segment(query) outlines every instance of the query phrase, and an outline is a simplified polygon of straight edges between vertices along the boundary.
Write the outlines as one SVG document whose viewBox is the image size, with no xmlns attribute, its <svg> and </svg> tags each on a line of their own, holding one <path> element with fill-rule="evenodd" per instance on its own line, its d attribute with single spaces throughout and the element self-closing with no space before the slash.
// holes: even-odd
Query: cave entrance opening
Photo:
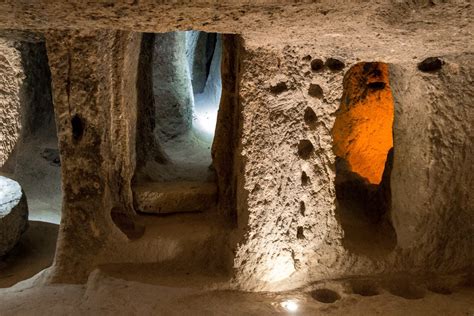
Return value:
<svg viewBox="0 0 474 316">
<path fill-rule="evenodd" d="M 396 235 L 390 219 L 391 205 L 390 179 L 393 157 L 393 135 L 394 103 L 389 83 L 389 65 L 379 62 L 363 62 L 355 65 L 346 73 L 343 84 L 344 90 L 341 105 L 336 114 L 336 118 L 332 133 L 333 137 L 333 149 L 336 156 L 336 214 L 344 231 L 343 244 L 347 249 L 355 253 L 371 256 L 378 256 L 383 255 L 393 250 L 396 244 Z"/>
<path fill-rule="evenodd" d="M 139 73 L 143 84 L 139 88 L 138 122 L 146 122 L 141 126 L 137 126 L 139 138 L 136 142 L 143 142 L 148 145 L 140 150 L 140 143 L 137 148 L 137 167 L 134 194 L 137 209 L 141 212 L 159 214 L 201 211 L 214 207 L 217 199 L 216 177 L 212 157 L 212 150 L 222 90 L 221 68 L 222 48 L 222 39 L 220 34 L 197 31 L 178 31 L 144 35 Z"/>
<path fill-rule="evenodd" d="M 13 35 L 0 38 L 0 176 L 15 180 L 19 185 L 16 190 L 21 190 L 28 210 L 28 217 L 23 213 L 19 216 L 14 215 L 20 204 L 2 214 L 0 209 L 0 240 L 0 245 L 4 247 L 6 239 L 14 240 L 14 246 L 4 254 L 0 248 L 0 288 L 10 286 L 33 276 L 53 263 L 61 215 L 62 196 L 61 185 L 61 165 L 58 147 L 58 142 L 52 97 L 51 76 L 45 42 L 41 36 L 27 32 L 18 32 Z M 3 180 L 0 186 L 0 194 L 4 193 L 3 201 L 7 201 L 5 210 L 16 203 L 11 200 L 14 195 L 8 194 L 8 188 Z M 9 225 L 8 229 L 2 232 L 3 225 Z M 26 228 L 20 235 L 20 226 Z"/>
<path fill-rule="evenodd" d="M 11 59 L 7 61 L 8 67 L 1 67 L 4 80 L 19 83 L 1 90 L 2 104 L 5 113 L 11 113 L 10 119 L 4 121 L 4 125 L 0 132 L 0 139 L 8 141 L 1 144 L 3 159 L 0 159 L 0 173 L 17 181 L 21 186 L 27 196 L 30 220 L 59 224 L 61 216 L 61 208 L 62 200 L 60 159 L 51 88 L 51 77 L 45 43 L 41 40 L 25 36 L 25 38 L 6 40 L 2 45 L 3 53 Z M 9 142 L 10 146 L 3 146 Z M 18 115 L 13 115 L 16 110 Z M 18 122 L 15 117 L 19 118 Z"/>
</svg>

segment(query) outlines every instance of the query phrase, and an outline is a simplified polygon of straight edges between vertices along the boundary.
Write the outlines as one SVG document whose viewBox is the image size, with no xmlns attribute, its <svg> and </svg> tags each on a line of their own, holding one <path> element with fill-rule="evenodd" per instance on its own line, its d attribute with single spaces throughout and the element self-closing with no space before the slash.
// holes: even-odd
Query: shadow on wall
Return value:
<svg viewBox="0 0 474 316">
<path fill-rule="evenodd" d="M 337 202 L 336 213 L 344 232 L 343 245 L 352 252 L 372 257 L 384 255 L 393 250 L 396 245 L 396 234 L 390 219 L 391 196 L 390 185 L 390 176 L 393 160 L 393 138 L 392 131 L 394 112 L 393 99 L 389 84 L 387 64 L 375 62 L 365 62 L 354 65 L 347 73 L 344 78 L 344 91 L 341 105 L 336 114 L 336 119 L 332 133 L 334 143 L 333 147 L 336 157 L 336 194 Z"/>
</svg>

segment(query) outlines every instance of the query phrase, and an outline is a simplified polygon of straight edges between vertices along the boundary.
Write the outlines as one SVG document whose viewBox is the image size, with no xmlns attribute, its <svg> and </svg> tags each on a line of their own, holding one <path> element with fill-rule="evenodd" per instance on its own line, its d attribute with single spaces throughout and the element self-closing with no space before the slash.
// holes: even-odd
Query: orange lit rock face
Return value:
<svg viewBox="0 0 474 316">
<path fill-rule="evenodd" d="M 393 99 L 389 84 L 388 73 L 388 65 L 383 63 L 359 63 L 351 68 L 345 76 L 344 81 L 344 91 L 340 109 L 338 110 L 333 130 L 334 151 L 337 156 L 346 160 L 351 171 L 366 179 L 373 184 L 380 184 L 388 152 L 393 146 L 392 128 L 394 114 Z"/>
</svg>

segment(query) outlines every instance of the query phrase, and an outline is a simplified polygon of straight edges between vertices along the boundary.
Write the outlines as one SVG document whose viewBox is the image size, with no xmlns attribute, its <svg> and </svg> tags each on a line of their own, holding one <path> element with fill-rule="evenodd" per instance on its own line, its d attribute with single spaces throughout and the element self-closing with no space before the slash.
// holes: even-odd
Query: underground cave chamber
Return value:
<svg viewBox="0 0 474 316">
<path fill-rule="evenodd" d="M 343 82 L 344 89 L 340 107 L 336 114 L 336 118 L 332 133 L 334 143 L 333 147 L 336 158 L 336 176 L 335 180 L 336 196 L 336 212 L 344 232 L 343 244 L 349 250 L 366 256 L 377 256 L 386 254 L 393 250 L 396 244 L 396 235 L 390 219 L 391 196 L 390 179 L 394 153 L 393 138 L 394 102 L 389 81 L 389 65 L 379 62 L 363 62 L 355 65 L 346 73 Z"/>
<path fill-rule="evenodd" d="M 69 5 L 43 6 L 36 16 L 34 3 L 16 11 L 11 27 L 39 28 L 47 51 L 61 159 L 46 159 L 45 146 L 29 156 L 62 173 L 63 207 L 59 235 L 40 230 L 31 240 L 54 239 L 53 257 L 38 276 L 0 292 L 0 311 L 40 313 L 49 311 L 87 313 L 140 311 L 145 314 L 303 314 L 400 313 L 440 311 L 450 316 L 472 302 L 472 244 L 466 236 L 472 236 L 472 193 L 471 88 L 466 83 L 472 76 L 472 56 L 454 46 L 468 38 L 445 29 L 458 39 L 451 42 L 436 35 L 445 21 L 428 24 L 446 13 L 435 6 L 410 13 L 419 5 L 409 1 L 407 12 L 399 3 L 395 15 L 387 16 L 390 4 L 360 2 L 365 14 L 351 8 L 321 3 L 298 3 L 273 5 L 205 4 L 162 5 L 155 3 L 102 3 L 94 7 L 93 1 L 82 7 L 80 2 Z M 32 276 L 24 274 L 37 261 L 37 248 L 24 247 L 28 254 L 19 261 L 0 261 L 0 288 Z M 417 64 L 433 55 L 438 69 L 421 70 Z M 199 29 L 220 33 L 159 31 Z M 455 12 L 468 11 L 458 5 Z"/>
<path fill-rule="evenodd" d="M 217 197 L 216 177 L 211 154 L 222 90 L 221 73 L 222 39 L 220 34 L 197 31 L 148 34 L 148 44 L 142 46 L 141 62 L 148 57 L 147 66 L 141 68 L 142 86 L 138 86 L 147 101 L 139 103 L 138 134 L 140 138 L 136 142 L 146 142 L 148 146 L 142 149 L 138 148 L 135 194 L 135 202 L 139 211 L 147 213 L 171 213 L 201 211 L 214 207 Z"/>
</svg>

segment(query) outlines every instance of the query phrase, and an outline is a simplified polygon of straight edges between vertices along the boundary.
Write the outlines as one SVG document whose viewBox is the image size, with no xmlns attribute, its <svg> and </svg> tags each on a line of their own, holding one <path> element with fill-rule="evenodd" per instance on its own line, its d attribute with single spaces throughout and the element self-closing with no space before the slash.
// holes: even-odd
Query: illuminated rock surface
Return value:
<svg viewBox="0 0 474 316">
<path fill-rule="evenodd" d="M 13 153 L 15 146 L 19 142 L 21 124 L 20 94 L 21 85 L 24 74 L 21 68 L 21 52 L 14 46 L 14 42 L 3 39 L 0 40 L 0 70 L 2 74 L 0 78 L 0 168 L 7 162 L 9 156 Z"/>
<path fill-rule="evenodd" d="M 393 100 L 388 78 L 388 65 L 380 63 L 360 63 L 351 68 L 345 75 L 344 88 L 341 107 L 336 114 L 336 118 L 333 129 L 334 149 L 335 155 L 346 160 L 351 171 L 366 179 L 373 184 L 380 184 L 388 153 L 393 146 L 392 130 L 394 113 Z"/>
<path fill-rule="evenodd" d="M 13 43 L 27 43 L 34 32 L 48 59 L 28 58 L 24 61 L 40 60 L 51 72 L 51 90 L 58 147 L 40 142 L 39 150 L 22 152 L 38 175 L 53 170 L 62 180 L 21 183 L 47 189 L 49 181 L 62 189 L 61 222 L 52 266 L 35 279 L 27 282 L 28 291 L 20 284 L 0 292 L 0 314 L 41 312 L 48 307 L 58 314 L 91 313 L 125 313 L 244 314 L 276 314 L 287 291 L 305 292 L 296 298 L 311 303 L 307 314 L 437 314 L 472 314 L 472 246 L 474 150 L 473 129 L 473 7 L 468 1 L 336 1 L 215 1 L 197 0 L 177 3 L 150 1 L 56 1 L 0 2 L 0 35 Z M 163 141 L 153 136 L 160 125 L 153 85 L 172 92 L 173 83 L 153 74 L 153 63 L 173 56 L 160 54 L 150 40 L 166 32 L 197 30 L 220 35 L 222 47 L 220 74 L 222 88 L 212 144 L 206 145 L 206 161 L 185 153 L 194 142 L 179 142 L 177 137 L 172 139 L 179 161 L 167 155 Z M 209 182 L 216 186 L 216 207 L 196 213 L 144 214 L 138 209 L 133 190 L 144 183 L 177 183 L 183 181 Z M 23 135 L 16 125 L 22 116 L 10 114 L 12 125 L 0 128 L 9 140 L 5 160 L 14 162 L 13 143 Z M 338 167 L 345 164 L 359 190 L 346 190 L 341 200 Z M 379 65 L 383 80 L 356 75 L 372 62 Z M 45 148 L 58 149 L 60 165 L 53 165 L 41 156 Z M 340 280 L 356 283 L 359 277 L 378 284 L 339 286 Z M 372 100 L 389 98 L 390 90 L 393 106 L 375 105 Z M 199 288 L 219 289 L 205 293 L 189 289 L 200 280 Z M 431 56 L 440 59 L 440 63 L 418 67 Z M 187 93 L 191 97 L 192 81 L 182 77 Z M 201 66 L 208 63 L 208 54 L 197 54 Z M 204 71 L 200 68 L 196 86 L 202 88 Z M 13 172 L 30 170 L 15 162 Z M 37 117 L 35 107 L 27 107 L 26 113 Z M 370 114 L 384 108 L 382 119 Z M 22 91 L 14 88 L 12 100 Z M 0 278 L 10 275 L 2 269 Z M 374 92 L 362 97 L 365 90 Z"/>
</svg>

